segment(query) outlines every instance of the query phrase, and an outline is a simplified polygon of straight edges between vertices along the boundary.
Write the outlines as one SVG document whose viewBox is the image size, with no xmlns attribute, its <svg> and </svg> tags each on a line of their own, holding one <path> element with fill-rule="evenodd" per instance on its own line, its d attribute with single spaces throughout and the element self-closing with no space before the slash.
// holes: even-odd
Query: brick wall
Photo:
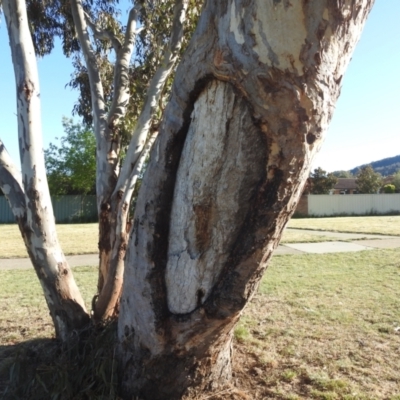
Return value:
<svg viewBox="0 0 400 400">
<path fill-rule="evenodd" d="M 298 205 L 296 209 L 295 214 L 304 215 L 308 215 L 308 195 L 302 195 L 300 199 Z"/>
</svg>

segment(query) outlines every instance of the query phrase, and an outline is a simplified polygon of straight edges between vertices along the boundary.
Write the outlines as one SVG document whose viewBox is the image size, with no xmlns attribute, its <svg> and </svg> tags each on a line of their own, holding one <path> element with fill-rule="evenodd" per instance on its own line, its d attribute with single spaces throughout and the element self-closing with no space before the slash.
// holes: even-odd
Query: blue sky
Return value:
<svg viewBox="0 0 400 400">
<path fill-rule="evenodd" d="M 313 163 L 313 167 L 320 166 L 328 171 L 347 170 L 361 164 L 400 154 L 400 81 L 399 77 L 400 65 L 400 0 L 376 0 L 375 4 L 345 76 L 341 95 L 337 103 L 335 112 L 327 136 L 320 152 Z M 55 51 L 49 56 L 38 60 L 41 90 L 43 136 L 45 148 L 63 134 L 61 122 L 63 116 L 71 116 L 72 108 L 78 93 L 65 86 L 69 81 L 72 70 L 70 60 L 65 59 L 57 45 Z M 0 28 L 0 94 L 0 136 L 15 161 L 19 160 L 18 152 L 17 129 L 14 77 L 5 23 L 2 18 Z"/>
</svg>

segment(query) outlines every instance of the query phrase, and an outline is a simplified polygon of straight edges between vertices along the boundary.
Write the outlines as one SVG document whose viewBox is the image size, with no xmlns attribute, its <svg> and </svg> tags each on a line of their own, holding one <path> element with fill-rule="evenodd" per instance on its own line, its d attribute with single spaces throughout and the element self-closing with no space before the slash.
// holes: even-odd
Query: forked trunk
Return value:
<svg viewBox="0 0 400 400">
<path fill-rule="evenodd" d="M 189 386 L 214 387 L 230 378 L 230 351 L 232 331 L 244 307 L 254 293 L 285 226 L 294 210 L 309 172 L 312 159 L 318 150 L 332 115 L 340 89 L 340 83 L 373 1 L 369 0 L 340 1 L 334 0 L 312 0 L 299 2 L 254 0 L 222 0 L 206 2 L 197 30 L 177 72 L 170 101 L 140 191 L 135 212 L 133 231 L 128 248 L 119 321 L 120 358 L 125 399 L 136 395 L 145 399 L 179 399 Z"/>
</svg>

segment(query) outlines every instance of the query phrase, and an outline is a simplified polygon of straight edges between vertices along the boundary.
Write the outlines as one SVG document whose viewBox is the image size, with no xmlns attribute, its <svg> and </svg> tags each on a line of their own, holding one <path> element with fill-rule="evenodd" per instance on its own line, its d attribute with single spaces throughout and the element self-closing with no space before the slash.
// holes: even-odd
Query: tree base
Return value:
<svg viewBox="0 0 400 400">
<path fill-rule="evenodd" d="M 215 344 L 211 347 L 205 343 L 201 343 L 199 347 L 187 351 L 183 349 L 163 353 L 156 356 L 152 355 L 150 350 L 144 348 L 133 350 L 126 348 L 125 344 L 121 345 L 120 356 L 123 360 L 123 376 L 121 384 L 121 395 L 123 399 L 131 399 L 137 397 L 144 400 L 180 400 L 190 387 L 197 390 L 213 390 L 225 385 L 232 379 L 232 334 L 229 339 Z M 129 358 L 128 354 L 134 355 Z"/>
</svg>

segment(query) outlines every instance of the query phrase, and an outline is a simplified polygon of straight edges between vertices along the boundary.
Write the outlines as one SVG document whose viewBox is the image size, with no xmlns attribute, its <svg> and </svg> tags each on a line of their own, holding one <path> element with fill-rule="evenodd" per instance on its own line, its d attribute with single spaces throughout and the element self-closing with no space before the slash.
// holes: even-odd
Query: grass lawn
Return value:
<svg viewBox="0 0 400 400">
<path fill-rule="evenodd" d="M 400 375 L 399 362 L 400 340 L 400 249 L 365 252 L 274 257 L 257 294 L 247 309 L 235 332 L 239 344 L 240 376 L 244 387 L 258 387 L 252 398 L 285 399 L 400 399 Z M 251 382 L 246 381 L 250 371 Z"/>
<path fill-rule="evenodd" d="M 234 367 L 234 379 L 238 389 L 197 399 L 319 399 L 324 400 L 345 399 L 377 399 L 400 400 L 400 377 L 399 360 L 400 338 L 400 249 L 350 253 L 341 253 L 321 255 L 293 255 L 274 257 L 256 295 L 247 308 L 235 332 Z M 7 360 L 2 360 L 2 351 L 9 351 L 19 342 L 40 337 L 51 337 L 53 332 L 49 315 L 37 280 L 32 271 L 0 271 L 0 377 Z M 83 267 L 74 269 L 74 274 L 88 305 L 95 291 L 97 275 L 96 268 Z"/>
<path fill-rule="evenodd" d="M 63 250 L 66 255 L 96 253 L 98 250 L 98 232 L 97 223 L 92 223 L 88 224 L 57 224 L 57 230 L 58 236 Z M 0 258 L 14 258 L 27 257 L 27 253 L 17 225 L 15 224 L 2 224 L 0 227 Z"/>
<path fill-rule="evenodd" d="M 285 243 L 313 243 L 320 242 L 339 241 L 337 240 L 346 241 L 336 237 L 330 236 L 328 231 L 325 235 L 318 235 L 303 231 L 304 230 L 285 230 L 280 243 L 284 244 Z"/>
<path fill-rule="evenodd" d="M 333 231 L 393 235 L 400 235 L 400 216 L 391 216 L 385 217 L 374 216 L 370 217 L 349 217 L 294 219 L 290 221 L 288 226 L 292 228 Z M 96 253 L 98 249 L 97 245 L 98 241 L 97 224 L 92 222 L 91 224 L 61 224 L 57 225 L 58 236 L 65 254 L 69 255 L 76 254 L 85 254 Z M 13 258 L 28 257 L 17 226 L 16 224 L 9 224 L 5 225 L 0 225 L 0 258 Z M 335 241 L 339 239 L 330 237 L 328 233 L 324 236 L 314 235 L 307 233 L 285 231 L 281 241 L 283 243 L 297 243 L 312 242 Z"/>
<path fill-rule="evenodd" d="M 396 235 L 400 236 L 400 216 L 370 216 L 366 217 L 346 217 L 324 218 L 307 218 L 291 219 L 288 226 L 292 228 L 307 229 L 327 231 L 332 231 L 358 233 L 363 233 L 389 235 Z"/>
</svg>

